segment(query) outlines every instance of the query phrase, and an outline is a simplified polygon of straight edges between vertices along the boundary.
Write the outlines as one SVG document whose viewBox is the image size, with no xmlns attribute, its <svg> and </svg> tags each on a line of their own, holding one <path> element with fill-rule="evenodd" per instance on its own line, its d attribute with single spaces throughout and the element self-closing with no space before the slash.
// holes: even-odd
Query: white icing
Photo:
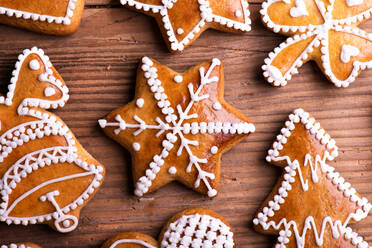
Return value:
<svg viewBox="0 0 372 248">
<path fill-rule="evenodd" d="M 303 16 L 308 16 L 309 14 L 307 10 L 306 5 L 304 1 L 305 0 L 295 0 L 296 6 L 291 8 L 290 11 L 290 15 L 295 18 Z"/>
<path fill-rule="evenodd" d="M 47 87 L 46 89 L 45 87 L 44 94 L 47 98 L 48 97 L 55 95 L 56 93 L 55 89 L 51 87 Z"/>
<path fill-rule="evenodd" d="M 11 244 L 7 245 L 1 245 L 0 248 L 32 248 L 29 246 L 24 245 L 26 244 L 22 244 L 16 245 L 18 244 Z"/>
<path fill-rule="evenodd" d="M 0 136 L 0 166 L 4 159 L 26 143 L 36 139 L 41 139 L 46 136 L 59 136 L 64 138 L 68 146 L 48 147 L 25 155 L 8 168 L 0 181 L 0 194 L 3 201 L 0 205 L 0 221 L 4 221 L 8 224 L 21 224 L 25 225 L 48 222 L 54 218 L 55 228 L 61 232 L 69 232 L 76 228 L 78 220 L 74 215 L 66 215 L 88 200 L 95 190 L 101 184 L 103 168 L 100 166 L 91 165 L 79 158 L 73 135 L 66 125 L 55 117 L 41 108 L 56 108 L 64 105 L 68 98 L 68 88 L 53 76 L 52 66 L 48 58 L 41 49 L 33 48 L 30 50 L 26 50 L 19 56 L 19 60 L 16 64 L 16 68 L 13 73 L 6 100 L 3 96 L 1 103 L 11 107 L 21 67 L 25 60 L 30 54 L 34 54 L 38 55 L 43 63 L 46 73 L 39 75 L 39 80 L 53 85 L 62 92 L 61 98 L 54 101 L 32 98 L 25 98 L 17 109 L 19 116 L 27 116 L 35 118 L 36 120 L 23 123 L 9 129 Z M 89 175 L 93 176 L 92 182 L 82 194 L 77 199 L 61 208 L 59 206 L 55 198 L 58 193 L 54 192 L 49 193 L 40 199 L 49 202 L 43 204 L 51 204 L 55 207 L 55 211 L 40 216 L 18 217 L 12 216 L 12 211 L 17 205 L 20 202 L 33 193 L 51 184 L 60 182 Z M 86 171 L 79 174 L 73 174 L 45 181 L 19 196 L 10 204 L 9 200 L 10 196 L 19 183 L 27 179 L 28 175 L 42 168 L 46 165 L 50 166 L 65 162 L 72 163 Z M 68 222 L 72 225 L 66 228 L 63 224 Z"/>
<path fill-rule="evenodd" d="M 6 15 L 10 17 L 14 16 L 18 18 L 22 18 L 28 20 L 30 19 L 34 21 L 38 21 L 51 23 L 53 22 L 57 24 L 71 25 L 71 18 L 73 17 L 74 13 L 75 7 L 77 0 L 69 0 L 66 11 L 65 16 L 52 16 L 44 14 L 27 12 L 28 11 L 22 11 L 15 9 L 5 7 L 0 5 L 0 15 Z"/>
<path fill-rule="evenodd" d="M 340 58 L 343 63 L 347 63 L 350 62 L 351 57 L 354 57 L 359 55 L 360 54 L 360 50 L 356 47 L 351 45 L 343 45 L 342 48 L 340 56 Z"/>
<path fill-rule="evenodd" d="M 133 144 L 133 148 L 135 151 L 139 151 L 141 147 L 139 143 L 135 142 Z"/>
<path fill-rule="evenodd" d="M 142 98 L 138 98 L 136 102 L 136 104 L 138 108 L 142 108 L 144 104 L 144 99 Z"/>
<path fill-rule="evenodd" d="M 236 17 L 241 17 L 243 14 L 240 10 L 236 10 L 234 14 L 235 14 Z"/>
<path fill-rule="evenodd" d="M 148 124 L 137 115 L 133 115 L 133 119 L 138 123 L 128 123 L 123 120 L 119 114 L 115 118 L 115 122 L 108 122 L 104 120 L 99 121 L 102 128 L 110 126 L 117 127 L 113 132 L 117 135 L 122 131 L 128 129 L 135 129 L 132 135 L 136 136 L 148 129 L 154 130 L 158 130 L 156 137 L 160 137 L 162 134 L 166 133 L 162 142 L 163 149 L 160 154 L 155 155 L 153 159 L 145 173 L 146 175 L 141 177 L 136 184 L 135 195 L 141 196 L 148 191 L 158 172 L 164 164 L 164 159 L 168 156 L 170 151 L 176 147 L 175 144 L 179 138 L 181 142 L 176 155 L 180 156 L 183 152 L 187 153 L 189 160 L 189 164 L 186 169 L 186 173 L 191 173 L 193 167 L 197 172 L 197 177 L 194 184 L 195 188 L 199 188 L 201 180 L 208 190 L 208 194 L 211 198 L 216 195 L 217 191 L 211 187 L 209 180 L 214 180 L 215 176 L 214 174 L 203 170 L 200 165 L 208 162 L 207 158 L 200 158 L 194 155 L 190 147 L 199 145 L 198 140 L 190 140 L 184 136 L 190 134 L 194 135 L 207 133 L 242 134 L 247 134 L 255 131 L 254 125 L 250 123 L 244 123 L 200 122 L 184 123 L 185 120 L 189 120 L 198 117 L 197 113 L 189 113 L 195 103 L 209 98 L 209 95 L 200 95 L 206 85 L 219 82 L 219 78 L 211 75 L 212 71 L 222 63 L 217 59 L 213 59 L 211 64 L 206 72 L 204 67 L 199 68 L 200 78 L 200 84 L 195 91 L 192 83 L 188 85 L 189 92 L 191 99 L 187 106 L 183 109 L 179 104 L 177 107 L 178 116 L 168 100 L 167 102 L 168 97 L 164 92 L 161 81 L 158 79 L 157 70 L 153 62 L 149 58 L 145 57 L 142 61 L 143 63 L 142 68 L 144 72 L 155 98 L 158 102 L 157 105 L 161 110 L 164 115 L 165 123 L 159 116 L 154 119 L 157 124 Z"/>
<path fill-rule="evenodd" d="M 180 35 L 184 33 L 184 30 L 182 28 L 178 28 L 177 30 L 177 34 L 179 34 Z"/>
<path fill-rule="evenodd" d="M 44 51 L 35 47 L 31 49 L 27 49 L 23 51 L 23 54 L 19 55 L 18 60 L 12 73 L 13 77 L 11 78 L 10 83 L 8 87 L 9 90 L 6 97 L 0 96 L 0 104 L 6 104 L 7 106 L 11 106 L 17 84 L 18 79 L 22 64 L 23 64 L 25 59 L 31 54 L 37 54 L 42 61 L 45 68 L 45 73 L 39 75 L 39 81 L 46 82 L 50 83 L 57 87 L 62 93 L 61 98 L 57 100 L 51 101 L 45 99 L 29 98 L 24 99 L 18 109 L 18 113 L 21 115 L 25 115 L 29 110 L 28 106 L 33 107 L 40 107 L 45 109 L 63 107 L 69 98 L 68 92 L 68 88 L 62 84 L 62 82 L 54 77 L 52 69 L 51 70 L 52 65 L 48 57 L 44 55 Z"/>
<path fill-rule="evenodd" d="M 32 70 L 36 70 L 35 71 L 40 69 L 40 62 L 39 64 L 38 60 L 34 59 L 32 60 L 31 60 L 29 64 L 29 68 Z"/>
<path fill-rule="evenodd" d="M 338 87 L 348 87 L 350 83 L 354 82 L 360 71 L 368 68 L 372 68 L 372 60 L 365 62 L 355 61 L 353 64 L 353 69 L 348 78 L 341 80 L 337 78 L 332 70 L 331 66 L 329 50 L 329 31 L 343 32 L 355 36 L 356 39 L 363 39 L 367 42 L 372 42 L 372 36 L 360 29 L 353 27 L 353 24 L 358 23 L 369 18 L 372 13 L 372 7 L 353 16 L 340 19 L 334 19 L 332 13 L 334 8 L 335 0 L 330 0 L 330 5 L 326 7 L 323 2 L 319 0 L 315 0 L 316 5 L 324 20 L 324 24 L 316 25 L 310 24 L 301 26 L 295 25 L 283 25 L 277 24 L 272 20 L 268 14 L 268 8 L 273 4 L 283 0 L 266 0 L 262 5 L 261 13 L 262 19 L 267 26 L 275 32 L 285 33 L 292 36 L 273 50 L 274 52 L 269 53 L 269 57 L 265 59 L 265 63 L 262 67 L 264 75 L 268 82 L 276 86 L 285 86 L 292 76 L 298 73 L 298 68 L 310 59 L 314 49 L 319 47 L 322 54 L 320 58 L 322 62 L 323 70 L 330 80 Z M 290 46 L 309 38 L 313 37 L 311 42 L 290 66 L 287 65 L 288 69 L 284 74 L 280 75 L 276 67 L 272 65 L 275 58 L 285 49 L 290 49 Z M 296 16 L 302 12 L 302 1 L 296 0 L 297 8 L 289 11 Z M 283 1 L 289 4 L 292 1 Z M 349 1 L 355 3 L 354 1 Z"/>
<path fill-rule="evenodd" d="M 145 11 L 146 12 L 159 13 L 162 17 L 162 22 L 169 40 L 171 44 L 171 49 L 177 51 L 177 50 L 182 51 L 202 30 L 206 23 L 216 23 L 224 26 L 230 28 L 237 30 L 246 31 L 250 31 L 251 27 L 251 21 L 249 17 L 250 13 L 248 9 L 248 2 L 245 0 L 241 0 L 241 7 L 243 11 L 244 18 L 244 22 L 239 22 L 223 16 L 219 16 L 213 13 L 213 10 L 210 6 L 209 0 L 198 0 L 199 6 L 200 4 L 201 19 L 190 32 L 185 35 L 182 40 L 178 40 L 175 33 L 181 34 L 172 25 L 168 12 L 168 10 L 172 8 L 175 1 L 162 1 L 162 5 L 146 4 L 136 0 L 120 0 L 122 5 L 134 6 L 136 9 Z"/>
<path fill-rule="evenodd" d="M 169 224 L 168 229 L 164 233 L 160 246 L 161 248 L 178 247 L 218 247 L 231 248 L 235 247 L 234 239 L 234 235 L 229 227 L 219 219 L 208 215 L 195 214 L 193 215 L 184 215 L 175 221 Z M 182 243 L 182 246 L 177 245 Z"/>
<path fill-rule="evenodd" d="M 181 75 L 177 75 L 174 77 L 174 81 L 177 83 L 181 83 L 183 80 L 183 76 Z"/>
<path fill-rule="evenodd" d="M 218 147 L 216 146 L 212 146 L 210 152 L 213 154 L 217 154 L 218 150 Z"/>
<path fill-rule="evenodd" d="M 177 171 L 176 167 L 172 166 L 173 167 L 170 167 L 168 171 L 169 173 L 170 174 L 174 175 L 175 173 L 176 175 Z"/>
<path fill-rule="evenodd" d="M 363 0 L 345 0 L 347 4 L 349 7 L 356 6 L 363 4 Z"/>
<path fill-rule="evenodd" d="M 222 107 L 221 103 L 217 101 L 217 102 L 214 103 L 212 107 L 213 109 L 217 111 L 222 109 Z"/>
<path fill-rule="evenodd" d="M 324 234 L 327 227 L 330 226 L 334 239 L 343 236 L 348 240 L 351 239 L 354 245 L 358 247 L 368 247 L 367 243 L 347 226 L 351 220 L 358 221 L 366 217 L 371 208 L 371 205 L 366 198 L 360 198 L 350 184 L 336 172 L 334 168 L 326 163 L 327 160 L 333 160 L 338 154 L 338 149 L 334 141 L 324 130 L 320 128 L 320 124 L 313 118 L 309 118 L 309 113 L 305 112 L 301 109 L 297 109 L 294 113 L 289 116 L 289 121 L 285 122 L 286 127 L 281 130 L 281 134 L 277 136 L 277 140 L 273 144 L 273 149 L 270 149 L 266 158 L 267 162 L 276 161 L 286 161 L 287 165 L 284 169 L 285 170 L 284 179 L 278 190 L 278 194 L 274 196 L 253 221 L 255 225 L 261 225 L 264 230 L 271 228 L 276 230 L 280 230 L 277 245 L 274 247 L 286 247 L 292 232 L 295 234 L 296 243 L 298 248 L 305 248 L 306 241 L 305 239 L 307 231 L 312 229 L 317 246 L 322 246 Z M 295 127 L 295 124 L 301 122 L 307 130 L 323 145 L 328 149 L 324 153 L 323 157 L 316 155 L 314 164 L 311 160 L 310 154 L 305 155 L 304 167 L 310 164 L 311 172 L 311 178 L 313 183 L 318 183 L 317 167 L 320 166 L 322 173 L 326 173 L 326 178 L 330 180 L 351 202 L 355 202 L 359 208 L 355 213 L 350 213 L 344 223 L 339 220 L 334 220 L 329 216 L 324 216 L 319 232 L 316 223 L 313 216 L 307 216 L 304 222 L 303 230 L 299 230 L 298 225 L 295 221 L 284 218 L 277 223 L 267 220 L 274 216 L 276 211 L 280 209 L 280 205 L 284 203 L 287 196 L 292 189 L 292 184 L 295 182 L 297 173 L 304 192 L 309 191 L 308 180 L 303 178 L 300 164 L 298 160 L 293 160 L 287 156 L 279 156 L 280 152 L 283 148 Z"/>
<path fill-rule="evenodd" d="M 138 244 L 143 246 L 147 248 L 158 248 L 154 246 L 153 246 L 150 244 L 144 241 L 135 239 L 121 239 L 116 241 L 108 248 L 114 248 L 121 244 Z"/>
</svg>

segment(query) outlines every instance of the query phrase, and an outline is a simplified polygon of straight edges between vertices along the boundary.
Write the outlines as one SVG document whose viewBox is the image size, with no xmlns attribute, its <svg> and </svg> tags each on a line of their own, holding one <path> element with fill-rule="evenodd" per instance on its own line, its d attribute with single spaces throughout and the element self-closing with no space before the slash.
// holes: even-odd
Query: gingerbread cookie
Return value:
<svg viewBox="0 0 372 248">
<path fill-rule="evenodd" d="M 84 6 L 84 0 L 34 0 L 30 1 L 26 0 L 0 0 L 0 23 L 22 28 L 37 32 L 56 35 L 66 35 L 75 32 L 80 24 L 81 19 Z"/>
<path fill-rule="evenodd" d="M 185 210 L 175 215 L 167 222 L 159 236 L 159 244 L 151 237 L 147 235 L 133 232 L 120 234 L 108 240 L 101 248 L 158 248 L 181 247 L 183 248 L 208 247 L 232 248 L 236 247 L 234 238 L 234 234 L 231 227 L 223 217 L 216 213 L 210 210 L 201 208 L 194 208 Z"/>
<path fill-rule="evenodd" d="M 127 233 L 123 233 L 115 236 L 106 241 L 102 248 L 159 248 L 158 243 L 155 239 L 150 236 L 141 233 L 135 232 L 129 232 Z"/>
<path fill-rule="evenodd" d="M 130 9 L 144 13 L 155 18 L 160 28 L 168 47 L 171 52 L 179 52 L 189 45 L 200 36 L 202 32 L 209 28 L 211 28 L 226 32 L 244 33 L 250 31 L 251 27 L 250 13 L 248 9 L 248 0 L 189 0 L 185 1 L 169 0 L 121 0 L 121 3 Z"/>
<path fill-rule="evenodd" d="M 60 76 L 42 50 L 34 47 L 30 50 L 25 50 L 18 58 L 9 87 L 9 91 L 6 96 L 0 96 L 0 221 L 24 225 L 40 223 L 48 224 L 60 232 L 69 232 L 77 228 L 79 215 L 81 210 L 93 196 L 101 185 L 104 174 L 104 168 L 90 155 L 83 148 L 63 121 L 56 115 L 46 111 L 45 109 L 63 107 L 69 97 L 68 89 Z"/>
<path fill-rule="evenodd" d="M 187 248 L 196 247 L 211 247 L 232 248 L 236 247 L 234 239 L 234 234 L 231 227 L 224 218 L 211 210 L 199 208 L 194 208 L 192 209 L 188 209 L 181 212 L 172 217 L 164 227 L 159 237 L 160 248 L 177 247 L 183 247 Z"/>
<path fill-rule="evenodd" d="M 326 161 L 333 160 L 338 154 L 338 149 L 333 140 L 310 114 L 301 109 L 297 109 L 289 116 L 289 120 L 285 122 L 285 126 L 281 131 L 269 152 L 266 160 L 285 169 L 274 190 L 266 200 L 253 222 L 257 231 L 272 235 L 279 235 L 276 247 L 363 247 L 368 247 L 367 243 L 347 225 L 360 221 L 366 217 L 372 206 L 366 198 L 362 198 L 356 191 L 332 166 L 328 165 Z"/>
<path fill-rule="evenodd" d="M 2 245 L 1 244 L 1 248 L 41 248 L 40 246 L 30 243 L 20 243 L 16 244 Z"/>
<path fill-rule="evenodd" d="M 218 59 L 203 63 L 190 69 L 186 72 L 180 74 L 160 64 L 154 60 L 144 57 L 138 71 L 135 99 L 128 104 L 112 112 L 105 119 L 98 121 L 106 134 L 128 149 L 132 155 L 133 174 L 135 185 L 135 194 L 139 196 L 155 190 L 172 181 L 176 180 L 197 191 L 212 197 L 216 195 L 219 188 L 220 168 L 220 159 L 222 154 L 255 130 L 254 125 L 240 112 L 225 102 L 223 97 L 224 85 L 224 76 L 222 64 Z"/>
<path fill-rule="evenodd" d="M 268 82 L 275 86 L 285 86 L 294 74 L 298 74 L 298 68 L 308 61 L 313 60 L 316 62 L 328 79 L 338 87 L 347 87 L 354 81 L 361 71 L 372 67 L 372 35 L 358 28 L 359 24 L 369 19 L 372 13 L 372 1 L 368 0 L 267 0 L 263 3 L 261 13 L 264 24 L 271 30 L 291 37 L 277 47 L 274 51 L 270 53 L 263 67 L 264 75 Z"/>
</svg>

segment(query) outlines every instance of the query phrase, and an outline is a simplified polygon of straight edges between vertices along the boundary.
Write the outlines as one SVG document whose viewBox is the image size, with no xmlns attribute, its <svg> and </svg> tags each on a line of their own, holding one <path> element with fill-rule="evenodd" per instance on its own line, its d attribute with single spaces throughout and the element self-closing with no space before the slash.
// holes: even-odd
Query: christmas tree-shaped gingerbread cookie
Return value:
<svg viewBox="0 0 372 248">
<path fill-rule="evenodd" d="M 49 59 L 41 49 L 34 48 L 25 50 L 18 58 L 9 87 L 9 91 L 6 96 L 0 96 L 0 220 L 10 224 L 20 224 L 24 225 L 40 223 L 48 224 L 55 229 L 61 232 L 69 232 L 77 228 L 79 215 L 81 210 L 97 191 L 103 179 L 104 169 L 95 159 L 84 150 L 65 123 L 56 115 L 47 111 L 45 109 L 62 107 L 68 99 L 68 90 L 61 77 L 52 65 Z"/>
<path fill-rule="evenodd" d="M 128 104 L 110 113 L 106 118 L 99 121 L 106 134 L 124 146 L 132 153 L 133 173 L 135 184 L 135 193 L 138 197 L 155 190 L 172 181 L 176 180 L 197 191 L 213 198 L 219 190 L 220 166 L 221 155 L 248 135 L 255 130 L 253 125 L 242 113 L 225 102 L 223 97 L 224 87 L 224 75 L 221 61 L 217 59 L 195 66 L 184 73 L 178 73 L 149 58 L 144 57 L 138 71 L 135 99 Z"/>
<path fill-rule="evenodd" d="M 350 184 L 331 166 L 326 161 L 334 159 L 338 154 L 338 149 L 333 140 L 310 114 L 301 109 L 297 109 L 289 118 L 274 144 L 267 157 L 267 161 L 283 168 L 284 172 L 272 192 L 262 206 L 253 222 L 257 231 L 267 234 L 278 235 L 276 247 L 295 247 L 299 248 L 308 247 L 368 247 L 367 243 L 356 233 L 351 230 L 349 224 L 357 222 L 366 217 L 372 206 L 366 198 L 362 198 Z"/>
</svg>

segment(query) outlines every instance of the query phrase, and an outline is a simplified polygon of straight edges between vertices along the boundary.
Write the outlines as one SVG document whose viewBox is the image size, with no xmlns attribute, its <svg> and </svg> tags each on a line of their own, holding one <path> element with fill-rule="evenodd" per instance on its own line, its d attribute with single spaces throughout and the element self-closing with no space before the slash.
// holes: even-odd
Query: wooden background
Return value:
<svg viewBox="0 0 372 248">
<path fill-rule="evenodd" d="M 55 37 L 36 34 L 0 25 L 0 80 L 2 88 L 6 87 L 18 55 L 22 50 L 36 45 L 44 49 L 70 89 L 71 97 L 66 106 L 56 112 L 69 126 L 89 152 L 107 168 L 105 183 L 93 200 L 83 209 L 78 229 L 69 234 L 60 234 L 44 225 L 20 226 L 0 224 L 0 243 L 27 241 L 35 242 L 45 247 L 98 247 L 109 237 L 120 232 L 137 230 L 156 237 L 169 217 L 185 208 L 199 206 L 211 208 L 226 217 L 234 229 L 239 247 L 271 247 L 275 239 L 256 233 L 252 228 L 252 219 L 255 212 L 272 188 L 280 174 L 281 170 L 265 162 L 266 152 L 290 112 L 297 107 L 302 107 L 313 114 L 336 141 L 341 151 L 339 156 L 332 165 L 364 196 L 372 200 L 372 70 L 363 72 L 354 84 L 346 89 L 338 89 L 326 80 L 314 63 L 309 63 L 300 68 L 300 74 L 294 77 L 285 88 L 276 89 L 264 81 L 260 67 L 268 53 L 285 38 L 264 29 L 259 18 L 260 0 L 253 0 L 250 4 L 253 22 L 253 30 L 244 36 L 208 30 L 190 47 L 183 54 L 171 55 L 166 49 L 155 22 L 147 16 L 130 11 L 120 6 L 118 0 L 87 0 L 82 25 L 75 35 L 67 37 Z M 180 72 L 196 64 L 214 57 L 220 58 L 224 62 L 226 83 L 225 96 L 227 101 L 238 108 L 255 123 L 257 131 L 223 156 L 222 163 L 221 190 L 217 198 L 210 200 L 176 183 L 167 186 L 141 200 L 133 196 L 133 182 L 131 178 L 131 166 L 129 153 L 104 135 L 97 124 L 97 120 L 116 108 L 129 101 L 133 98 L 136 68 L 141 57 L 147 55 Z M 372 245 L 372 215 L 352 227 Z M 367 31 L 372 32 L 372 22 L 362 25 Z"/>
</svg>

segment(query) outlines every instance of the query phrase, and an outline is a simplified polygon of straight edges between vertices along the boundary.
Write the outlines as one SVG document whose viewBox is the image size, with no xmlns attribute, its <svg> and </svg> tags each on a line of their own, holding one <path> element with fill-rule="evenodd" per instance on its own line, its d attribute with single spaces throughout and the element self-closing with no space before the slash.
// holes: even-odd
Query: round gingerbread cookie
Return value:
<svg viewBox="0 0 372 248">
<path fill-rule="evenodd" d="M 142 233 L 136 232 L 125 232 L 127 233 L 122 233 L 112 237 L 103 244 L 102 248 L 158 248 L 158 242 L 153 238 L 152 237 Z"/>
<path fill-rule="evenodd" d="M 58 35 L 66 35 L 75 32 L 80 24 L 81 19 L 84 6 L 84 0 L 31 0 L 33 1 L 25 0 L 0 0 L 0 23 L 22 28 L 32 31 L 49 34 Z"/>
<path fill-rule="evenodd" d="M 236 247 L 235 237 L 231 227 L 223 217 L 216 213 L 210 210 L 201 208 L 194 208 L 190 209 L 187 209 L 173 216 L 165 225 L 159 237 L 160 248 L 175 247 L 191 248 L 195 247 L 212 248 L 212 247 L 231 248 Z"/>
</svg>

